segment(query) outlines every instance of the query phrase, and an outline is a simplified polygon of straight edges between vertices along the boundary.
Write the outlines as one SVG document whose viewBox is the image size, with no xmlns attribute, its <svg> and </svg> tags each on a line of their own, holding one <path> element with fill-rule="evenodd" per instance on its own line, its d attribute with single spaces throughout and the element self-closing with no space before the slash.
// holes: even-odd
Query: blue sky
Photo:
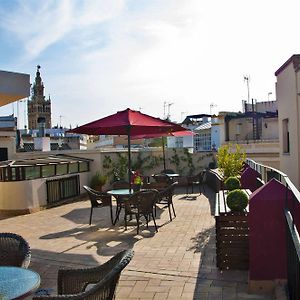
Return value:
<svg viewBox="0 0 300 300">
<path fill-rule="evenodd" d="M 300 6 L 300 1 L 258 0 L 245 1 L 237 0 L 213 0 L 209 1 L 191 0 L 109 0 L 59 0 L 27 1 L 0 0 L 0 69 L 30 74 L 33 83 L 37 64 L 41 65 L 41 73 L 44 83 L 46 96 L 51 95 L 52 101 L 52 122 L 54 126 L 61 121 L 62 125 L 69 127 L 92 121 L 126 108 L 139 109 L 143 112 L 155 116 L 164 117 L 164 102 L 173 103 L 170 107 L 171 120 L 180 121 L 186 114 L 210 113 L 210 104 L 214 103 L 213 113 L 226 110 L 237 111 L 242 109 L 241 101 L 247 98 L 247 86 L 243 79 L 244 75 L 250 75 L 250 97 L 259 101 L 267 100 L 269 92 L 273 92 L 269 99 L 275 99 L 275 72 L 291 55 L 300 53 L 300 47 L 298 14 Z M 0 108 L 0 115 L 11 114 L 13 109 L 11 104 Z M 23 101 L 19 106 L 19 116 L 22 126 L 25 106 Z M 17 115 L 17 104 L 13 108 Z"/>
</svg>

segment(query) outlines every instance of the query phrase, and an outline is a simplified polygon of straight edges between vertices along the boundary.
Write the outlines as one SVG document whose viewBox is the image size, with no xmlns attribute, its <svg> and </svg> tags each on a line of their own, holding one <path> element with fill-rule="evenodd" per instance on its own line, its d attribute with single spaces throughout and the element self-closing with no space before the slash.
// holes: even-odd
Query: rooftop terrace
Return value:
<svg viewBox="0 0 300 300">
<path fill-rule="evenodd" d="M 145 227 L 141 227 L 140 235 L 136 235 L 136 226 L 129 226 L 125 232 L 122 218 L 115 226 L 111 226 L 108 208 L 94 210 L 92 227 L 88 225 L 90 205 L 86 198 L 81 201 L 60 206 L 31 214 L 0 220 L 1 231 L 14 232 L 20 234 L 29 242 L 32 252 L 32 258 L 29 268 L 39 272 L 42 282 L 40 287 L 52 290 L 56 294 L 56 281 L 58 268 L 63 267 L 93 266 L 102 263 L 118 252 L 124 249 L 133 248 L 135 252 L 134 258 L 122 273 L 117 291 L 117 300 L 128 299 L 256 299 L 273 299 L 273 295 L 260 295 L 248 294 L 248 271 L 219 271 L 216 266 L 215 255 L 215 234 L 214 205 L 215 193 L 207 188 L 205 194 L 192 194 L 187 197 L 179 187 L 174 202 L 177 217 L 170 223 L 167 209 L 162 208 L 157 211 L 157 217 L 158 233 L 155 233 L 153 222 L 150 222 L 149 230 Z"/>
</svg>

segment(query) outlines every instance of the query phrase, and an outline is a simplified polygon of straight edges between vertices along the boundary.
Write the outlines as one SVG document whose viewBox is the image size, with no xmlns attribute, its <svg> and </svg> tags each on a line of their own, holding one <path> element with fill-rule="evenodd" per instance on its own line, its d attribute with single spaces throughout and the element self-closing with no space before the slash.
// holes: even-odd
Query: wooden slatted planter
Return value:
<svg viewBox="0 0 300 300">
<path fill-rule="evenodd" d="M 243 270 L 249 269 L 249 236 L 248 213 L 248 208 L 243 212 L 231 212 L 226 203 L 226 191 L 221 190 L 216 195 L 216 206 L 215 210 L 216 230 L 216 245 L 217 267 L 222 270 L 230 269 Z M 248 190 L 244 190 L 249 194 L 252 193 Z"/>
</svg>

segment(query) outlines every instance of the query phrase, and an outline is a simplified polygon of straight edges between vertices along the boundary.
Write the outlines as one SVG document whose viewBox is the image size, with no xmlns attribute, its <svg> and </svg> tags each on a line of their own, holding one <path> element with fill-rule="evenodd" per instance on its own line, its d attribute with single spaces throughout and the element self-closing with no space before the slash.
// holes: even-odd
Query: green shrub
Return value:
<svg viewBox="0 0 300 300">
<path fill-rule="evenodd" d="M 244 211 L 248 204 L 248 195 L 243 191 L 239 189 L 235 189 L 235 190 L 229 192 L 226 199 L 227 205 L 231 210 L 231 211 L 240 212 Z"/>
<path fill-rule="evenodd" d="M 231 176 L 226 179 L 224 183 L 225 183 L 225 187 L 230 191 L 237 189 L 239 189 L 241 185 L 240 184 L 240 180 L 236 177 Z"/>
<path fill-rule="evenodd" d="M 236 176 L 240 174 L 243 168 L 246 157 L 245 151 L 237 144 L 236 143 L 235 148 L 235 149 L 230 145 L 225 145 L 219 148 L 218 150 L 217 157 L 218 167 L 220 170 L 225 180 L 226 179 L 232 176 Z"/>
<path fill-rule="evenodd" d="M 93 189 L 101 191 L 102 187 L 106 182 L 107 181 L 107 177 L 106 175 L 102 175 L 98 172 L 96 172 L 95 175 L 92 176 L 90 185 Z"/>
</svg>

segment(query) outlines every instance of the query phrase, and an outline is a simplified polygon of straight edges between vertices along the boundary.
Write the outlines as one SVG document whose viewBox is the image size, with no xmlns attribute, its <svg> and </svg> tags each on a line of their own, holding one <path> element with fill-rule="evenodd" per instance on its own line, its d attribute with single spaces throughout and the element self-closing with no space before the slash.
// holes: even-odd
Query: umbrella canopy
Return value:
<svg viewBox="0 0 300 300">
<path fill-rule="evenodd" d="M 117 113 L 83 125 L 72 130 L 69 132 L 77 133 L 81 133 L 93 135 L 99 135 L 103 134 L 112 135 L 136 135 L 166 133 L 170 133 L 176 131 L 184 130 L 184 128 L 177 124 L 147 115 L 140 112 L 132 110 L 128 108 L 126 110 L 117 112 Z"/>
<path fill-rule="evenodd" d="M 148 134 L 160 134 L 160 136 L 165 134 L 167 135 L 173 132 L 185 130 L 184 128 L 177 124 L 147 115 L 140 112 L 132 110 L 128 108 L 126 110 L 117 112 L 117 113 L 86 124 L 71 130 L 68 132 L 95 135 L 99 135 L 103 134 L 108 135 L 128 135 L 128 175 L 130 187 L 131 187 L 131 155 L 130 150 L 131 146 L 130 142 L 131 136 L 143 135 Z"/>
</svg>

